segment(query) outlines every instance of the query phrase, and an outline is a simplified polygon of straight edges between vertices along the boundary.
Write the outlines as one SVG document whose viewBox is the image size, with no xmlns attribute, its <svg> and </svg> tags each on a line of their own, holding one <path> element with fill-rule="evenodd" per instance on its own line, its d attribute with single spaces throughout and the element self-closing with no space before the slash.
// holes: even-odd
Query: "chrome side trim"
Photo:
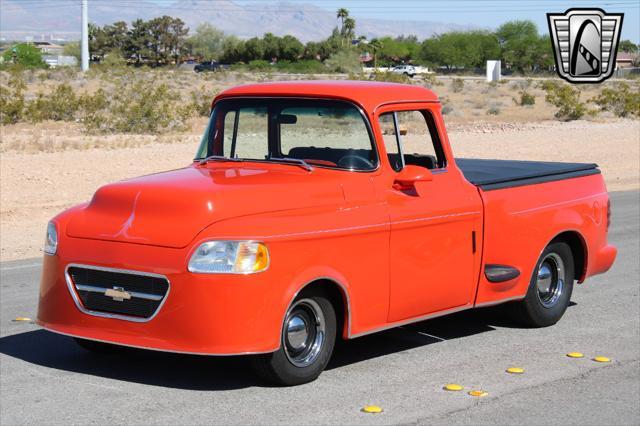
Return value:
<svg viewBox="0 0 640 426">
<path fill-rule="evenodd" d="M 402 320 L 387 324 L 383 326 L 355 334 L 351 335 L 350 339 L 351 338 L 355 338 L 393 328 L 434 318 L 470 309 L 474 307 L 471 303 L 466 305 L 441 311 L 416 317 L 408 319 Z"/>
<path fill-rule="evenodd" d="M 163 296 L 154 294 L 137 292 L 131 291 L 127 291 L 132 297 L 137 298 L 149 300 L 156 301 L 162 300 Z M 105 294 L 103 293 L 112 287 L 102 287 L 78 284 L 74 284 L 75 288 L 78 290 L 100 293 Z"/>
<path fill-rule="evenodd" d="M 194 355 L 211 356 L 227 356 L 250 355 L 265 354 L 274 352 L 279 349 L 277 348 L 267 351 L 257 351 L 253 352 L 249 351 L 245 352 L 227 353 L 218 353 L 196 352 L 187 351 L 169 350 L 136 345 L 124 344 L 116 342 L 91 338 L 75 334 L 63 332 L 50 328 L 41 324 L 38 324 L 48 331 L 61 335 L 110 344 L 131 348 L 149 350 L 159 352 Z"/>
<path fill-rule="evenodd" d="M 485 302 L 478 304 L 474 306 L 475 308 L 486 307 L 497 305 L 513 301 L 517 301 L 522 300 L 527 296 L 525 295 L 521 296 L 515 296 L 502 299 L 493 301 Z"/>
<path fill-rule="evenodd" d="M 169 296 L 171 288 L 170 280 L 164 275 L 140 271 L 95 266 L 82 264 L 70 263 L 65 268 L 65 279 L 69 291 L 78 309 L 82 312 L 89 315 L 106 318 L 116 319 L 134 322 L 147 322 L 152 320 L 159 312 Z M 165 279 L 168 285 L 167 291 L 155 312 L 148 318 L 142 318 L 129 316 L 125 315 L 94 311 L 86 309 L 82 304 L 74 288 L 75 286 L 69 272 L 70 267 L 75 267 L 102 271 L 129 274 L 132 275 L 139 275 L 158 278 Z"/>
</svg>

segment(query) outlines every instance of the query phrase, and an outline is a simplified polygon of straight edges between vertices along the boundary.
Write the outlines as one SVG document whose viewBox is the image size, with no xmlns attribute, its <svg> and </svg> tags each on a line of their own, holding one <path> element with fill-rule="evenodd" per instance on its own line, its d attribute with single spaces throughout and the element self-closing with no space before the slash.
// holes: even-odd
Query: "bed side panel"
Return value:
<svg viewBox="0 0 640 426">
<path fill-rule="evenodd" d="M 551 240 L 561 233 L 567 231 L 577 231 L 582 237 L 587 253 L 587 262 L 586 275 L 591 275 L 589 255 L 598 252 L 606 245 L 607 207 L 608 195 L 601 175 L 597 174 L 578 178 L 489 191 L 480 191 L 484 202 L 485 212 L 483 251 L 483 269 L 485 264 L 497 264 L 513 266 L 520 271 L 520 277 L 501 283 L 490 283 L 481 272 L 476 300 L 476 306 L 493 304 L 501 301 L 517 299 L 525 296 L 537 260 L 541 252 Z"/>
</svg>

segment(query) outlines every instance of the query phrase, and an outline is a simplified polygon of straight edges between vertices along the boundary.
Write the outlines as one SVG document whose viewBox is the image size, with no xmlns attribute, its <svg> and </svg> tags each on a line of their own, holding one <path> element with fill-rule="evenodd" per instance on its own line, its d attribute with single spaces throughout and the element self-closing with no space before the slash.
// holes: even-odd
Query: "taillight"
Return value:
<svg viewBox="0 0 640 426">
<path fill-rule="evenodd" d="M 609 199 L 607 202 L 607 231 L 609 230 L 611 223 L 611 203 Z"/>
</svg>

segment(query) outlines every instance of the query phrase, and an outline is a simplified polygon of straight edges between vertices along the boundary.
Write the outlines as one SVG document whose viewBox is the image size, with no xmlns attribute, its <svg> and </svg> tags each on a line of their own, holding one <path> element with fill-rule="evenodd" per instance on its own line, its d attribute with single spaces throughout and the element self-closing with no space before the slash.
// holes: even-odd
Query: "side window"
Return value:
<svg viewBox="0 0 640 426">
<path fill-rule="evenodd" d="M 266 158 L 268 154 L 268 115 L 266 107 L 247 107 L 229 111 L 225 114 L 224 127 L 224 155 L 230 156 L 233 150 L 234 157 L 243 158 Z M 233 140 L 235 136 L 235 148 L 233 145 Z"/>
<path fill-rule="evenodd" d="M 396 135 L 396 127 L 393 113 L 385 113 L 380 116 L 379 121 L 385 147 L 390 164 L 395 171 L 400 171 L 403 166 L 400 156 L 399 145 Z"/>
<path fill-rule="evenodd" d="M 398 151 L 402 152 L 402 157 L 405 165 L 409 164 L 427 168 L 432 170 L 446 167 L 446 160 L 438 136 L 434 121 L 430 113 L 416 110 L 410 111 L 399 111 L 395 113 L 396 117 L 394 121 L 394 113 L 385 113 L 380 116 L 380 124 L 392 167 L 397 171 L 401 169 L 403 164 L 397 160 L 399 156 Z M 389 150 L 394 141 L 396 145 L 395 149 Z M 386 130 L 389 126 L 392 130 Z"/>
</svg>

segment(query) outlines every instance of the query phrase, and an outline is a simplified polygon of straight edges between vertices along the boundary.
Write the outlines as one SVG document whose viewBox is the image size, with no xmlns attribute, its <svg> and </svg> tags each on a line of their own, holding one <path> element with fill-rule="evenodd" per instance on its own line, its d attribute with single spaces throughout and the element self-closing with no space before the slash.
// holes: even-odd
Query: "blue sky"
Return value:
<svg viewBox="0 0 640 426">
<path fill-rule="evenodd" d="M 611 0 L 597 1 L 589 0 L 577 2 L 558 0 L 522 0 L 518 1 L 502 0 L 451 0 L 443 1 L 419 0 L 288 0 L 289 3 L 309 3 L 330 11 L 343 7 L 347 8 L 355 18 L 374 18 L 398 20 L 424 20 L 463 24 L 470 24 L 490 28 L 496 28 L 503 22 L 514 19 L 528 19 L 537 23 L 540 33 L 547 33 L 546 12 L 563 12 L 570 7 L 599 7 L 608 12 L 621 12 L 625 14 L 622 31 L 622 38 L 640 42 L 640 0 Z M 261 4 L 276 3 L 277 0 L 235 0 L 237 3 L 257 7 Z M 171 0 L 153 0 L 157 3 L 171 3 Z"/>
</svg>

